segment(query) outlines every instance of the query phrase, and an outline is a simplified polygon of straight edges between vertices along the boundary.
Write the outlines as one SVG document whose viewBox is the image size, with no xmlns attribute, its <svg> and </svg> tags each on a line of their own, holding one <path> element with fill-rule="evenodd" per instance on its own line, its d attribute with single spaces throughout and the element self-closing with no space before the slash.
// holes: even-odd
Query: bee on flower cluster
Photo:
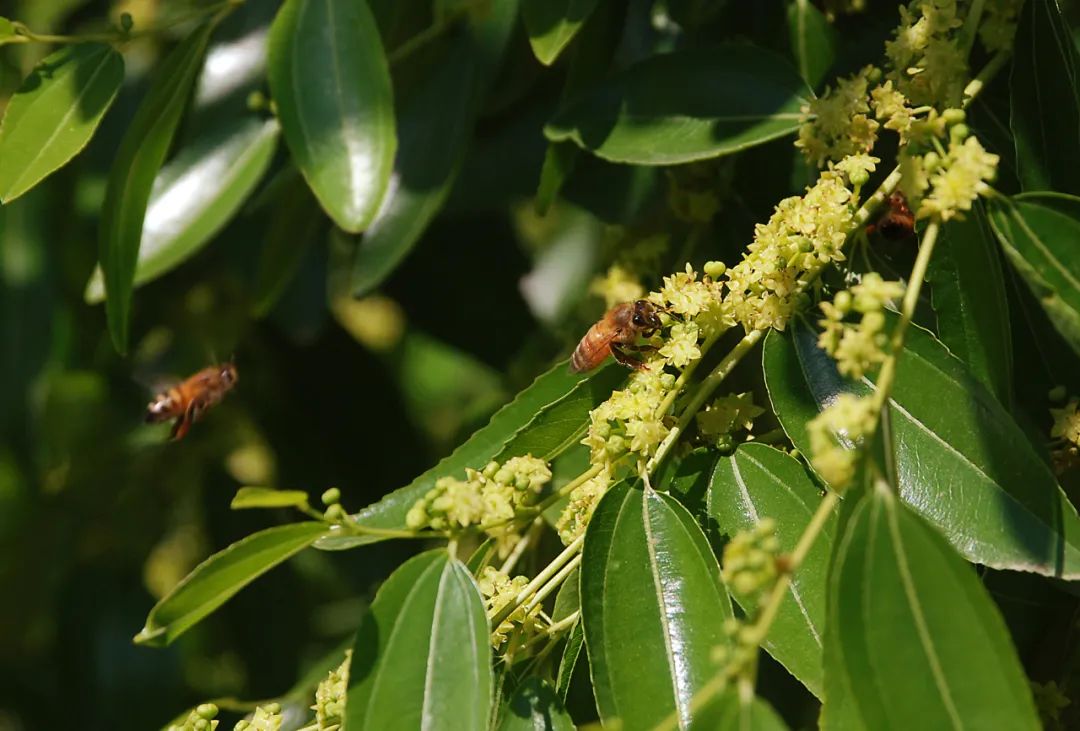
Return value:
<svg viewBox="0 0 1080 731">
<path fill-rule="evenodd" d="M 611 354 L 618 363 L 629 368 L 639 370 L 645 367 L 643 362 L 632 356 L 631 352 L 646 352 L 656 349 L 652 346 L 638 344 L 638 338 L 652 336 L 662 325 L 659 316 L 660 308 L 646 300 L 640 299 L 635 301 L 618 304 L 607 311 L 603 317 L 588 330 L 575 349 L 571 358 L 571 371 L 581 374 L 596 368 Z"/>
<path fill-rule="evenodd" d="M 158 394 L 147 406 L 145 421 L 149 423 L 158 423 L 172 419 L 176 420 L 170 435 L 171 440 L 178 441 L 186 435 L 194 422 L 200 419 L 207 409 L 221 402 L 224 397 L 237 383 L 238 373 L 234 363 L 227 362 L 222 364 L 208 367 L 199 371 L 180 383 Z"/>
</svg>

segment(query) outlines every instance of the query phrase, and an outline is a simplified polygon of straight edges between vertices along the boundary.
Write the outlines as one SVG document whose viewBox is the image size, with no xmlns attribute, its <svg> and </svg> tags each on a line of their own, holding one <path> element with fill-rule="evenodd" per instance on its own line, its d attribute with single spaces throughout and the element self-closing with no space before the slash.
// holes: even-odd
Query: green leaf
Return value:
<svg viewBox="0 0 1080 731">
<path fill-rule="evenodd" d="M 0 45 L 5 41 L 3 40 L 16 36 L 15 27 L 11 20 L 5 17 L 0 17 Z"/>
<path fill-rule="evenodd" d="M 355 233 L 364 230 L 375 216 L 387 190 L 397 144 L 389 69 L 375 22 L 367 3 L 348 0 L 285 0 L 270 30 L 268 78 L 287 145 L 295 162 L 325 211 L 341 229 Z"/>
<path fill-rule="evenodd" d="M 206 559 L 154 606 L 147 619 L 144 627 L 134 639 L 136 643 L 154 646 L 166 646 L 192 626 L 210 614 L 257 577 L 309 546 L 328 531 L 328 526 L 313 521 L 270 528 L 248 536 Z"/>
<path fill-rule="evenodd" d="M 270 312 L 298 271 L 308 249 L 318 241 L 324 232 L 326 220 L 314 197 L 298 175 L 284 183 L 276 205 L 270 214 L 270 222 L 259 258 L 255 280 L 252 311 L 256 317 L 263 317 Z"/>
<path fill-rule="evenodd" d="M 701 710 L 690 729 L 696 731 L 786 731 L 787 726 L 774 710 L 764 701 L 754 696 L 749 703 L 743 702 L 735 692 L 729 691 L 719 695 Z"/>
<path fill-rule="evenodd" d="M 612 161 L 645 165 L 676 164 L 726 155 L 796 132 L 801 120 L 800 108 L 813 95 L 802 79 L 781 57 L 765 49 L 738 45 L 720 45 L 712 47 L 678 51 L 648 58 L 586 92 L 563 108 L 545 129 L 546 136 L 553 141 L 571 140 L 598 156 Z"/>
<path fill-rule="evenodd" d="M 490 8 L 490 15 L 453 41 L 445 50 L 445 54 L 410 94 L 400 102 L 397 133 L 400 143 L 393 167 L 393 182 L 380 209 L 361 239 L 354 262 L 352 287 L 355 297 L 369 293 L 381 284 L 409 253 L 445 202 L 460 167 L 484 91 L 500 60 L 516 14 L 516 3 L 500 2 Z"/>
<path fill-rule="evenodd" d="M 509 701 L 504 711 L 501 722 L 498 727 L 499 731 L 574 731 L 575 725 L 562 706 L 562 702 L 551 687 L 538 678 L 530 677 L 520 684 Z"/>
<path fill-rule="evenodd" d="M 1016 149 L 1018 176 L 1024 190 L 1050 190 L 1080 194 L 1080 95 L 1077 84 L 1078 63 L 1076 47 L 1056 0 L 1030 0 L 1024 4 L 1015 41 L 1010 82 L 1010 126 Z"/>
<path fill-rule="evenodd" d="M 556 600 L 551 614 L 552 622 L 559 622 L 580 610 L 579 573 L 576 569 L 566 577 L 556 596 Z"/>
<path fill-rule="evenodd" d="M 110 46 L 94 42 L 65 47 L 51 54 L 38 64 L 9 101 L 0 128 L 0 200 L 7 205 L 68 162 L 86 146 L 112 103 L 124 78 L 124 63 L 120 54 Z M 0 26 L 0 38 L 5 34 Z"/>
<path fill-rule="evenodd" d="M 588 525 L 581 570 L 582 617 L 597 706 L 605 724 L 621 720 L 624 729 L 649 729 L 675 712 L 683 729 L 694 719 L 690 698 L 718 672 L 711 657 L 715 647 L 728 642 L 722 625 L 732 614 L 730 601 L 719 577 L 719 567 L 707 540 L 689 513 L 673 498 L 648 488 L 641 490 L 620 482 L 603 497 Z"/>
<path fill-rule="evenodd" d="M 440 729 L 470 731 L 487 727 L 493 684 L 488 621 L 480 593 L 464 566 L 441 549 L 415 556 L 397 569 L 379 590 L 358 630 L 351 663 L 345 727 L 354 731 L 380 731 L 393 728 Z"/>
<path fill-rule="evenodd" d="M 582 621 L 579 619 L 574 625 L 569 634 L 560 659 L 556 680 L 556 692 L 562 701 L 566 701 L 572 679 L 584 642 L 584 633 Z"/>
<path fill-rule="evenodd" d="M 738 531 L 751 528 L 765 517 L 774 519 L 782 550 L 792 552 L 821 499 L 819 490 L 798 460 L 774 448 L 762 444 L 749 443 L 741 445 L 730 457 L 723 457 L 717 462 L 708 494 L 708 515 L 715 519 L 719 532 L 731 536 Z M 826 583 L 831 552 L 832 530 L 829 526 L 819 537 L 792 580 L 791 587 L 782 603 L 764 646 L 766 650 L 818 697 L 822 697 L 822 653 L 826 605 Z M 757 606 L 753 602 L 739 601 L 751 617 Z"/>
<path fill-rule="evenodd" d="M 521 9 L 524 22 L 534 54 L 542 64 L 549 66 L 554 62 L 577 33 L 596 7 L 597 0 L 523 0 Z"/>
<path fill-rule="evenodd" d="M 1021 570 L 1068 578 L 1080 576 L 1080 520 L 1049 469 L 1005 409 L 967 369 L 930 334 L 915 325 L 908 330 L 907 343 L 899 361 L 889 406 L 901 498 L 940 530 L 961 554 L 970 560 L 996 568 Z M 842 380 L 832 360 L 816 346 L 816 334 L 803 323 L 794 323 L 786 334 L 769 333 L 764 350 L 765 379 L 772 404 L 784 429 L 800 451 L 811 454 L 805 424 L 841 392 L 870 393 L 874 385 L 867 378 L 857 384 Z"/>
<path fill-rule="evenodd" d="M 965 220 L 952 219 L 943 228 L 930 267 L 929 280 L 932 286 L 932 300 L 940 339 L 1005 406 L 1011 405 L 1012 365 L 1012 339 L 1004 277 L 992 233 L 980 204 Z"/>
<path fill-rule="evenodd" d="M 265 174 L 276 150 L 279 128 L 275 120 L 235 119 L 227 125 L 194 139 L 193 144 L 181 150 L 155 177 L 146 211 L 134 276 L 134 286 L 138 287 L 167 273 L 200 251 L 234 216 Z M 102 270 L 97 268 L 89 281 L 84 295 L 87 303 L 97 303 L 105 298 Z"/>
<path fill-rule="evenodd" d="M 195 30 L 173 50 L 163 63 L 129 127 L 114 158 L 108 181 L 101 215 L 99 257 L 104 276 L 107 322 L 114 346 L 122 355 L 127 351 L 133 286 L 145 216 L 153 184 L 173 139 L 213 27 L 211 22 Z"/>
<path fill-rule="evenodd" d="M 837 39 L 835 30 L 823 13 L 808 0 L 792 0 L 788 6 L 787 13 L 789 40 L 793 56 L 800 74 L 810 87 L 818 89 L 835 61 Z"/>
<path fill-rule="evenodd" d="M 306 492 L 298 490 L 282 490 L 260 487 L 241 487 L 237 492 L 230 505 L 231 509 L 295 507 L 308 507 L 308 496 Z"/>
<path fill-rule="evenodd" d="M 1040 729 L 1028 685 L 1005 626 L 973 569 L 962 561 L 935 530 L 900 503 L 888 488 L 876 487 L 859 502 L 846 526 L 835 560 L 829 591 L 828 626 L 836 629 L 837 654 L 829 657 L 826 675 L 841 674 L 852 692 L 844 701 L 854 706 L 867 729 L 949 728 Z M 825 716 L 830 717 L 827 696 Z"/>
<path fill-rule="evenodd" d="M 1033 193 L 996 201 L 990 210 L 990 221 L 1007 256 L 1042 306 L 1057 330 L 1076 352 L 1080 354 L 1080 259 L 1075 254 L 1075 245 L 1080 232 L 1080 198 L 1057 193 Z"/>
<path fill-rule="evenodd" d="M 438 477 L 463 475 L 466 467 L 479 469 L 493 459 L 504 460 L 510 457 L 528 454 L 550 461 L 577 442 L 587 426 L 589 411 L 606 399 L 626 376 L 626 369 L 613 363 L 590 375 L 572 374 L 564 360 L 541 376 L 510 403 L 494 414 L 488 424 L 476 432 L 450 455 L 407 485 L 391 493 L 378 502 L 360 511 L 354 518 L 363 526 L 386 529 L 406 529 L 405 516 L 412 505 L 433 487 Z"/>
</svg>

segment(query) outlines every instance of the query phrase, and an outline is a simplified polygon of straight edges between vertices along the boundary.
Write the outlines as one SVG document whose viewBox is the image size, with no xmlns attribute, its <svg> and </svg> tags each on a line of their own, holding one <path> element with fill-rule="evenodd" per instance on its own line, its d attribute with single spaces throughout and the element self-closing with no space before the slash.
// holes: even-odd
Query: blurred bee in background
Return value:
<svg viewBox="0 0 1080 731">
<path fill-rule="evenodd" d="M 906 198 L 902 192 L 896 191 L 891 194 L 887 201 L 887 209 L 875 222 L 867 226 L 866 233 L 871 234 L 876 231 L 885 239 L 897 241 L 911 237 L 915 232 L 915 219 Z"/>
<path fill-rule="evenodd" d="M 645 367 L 643 363 L 629 355 L 628 351 L 642 352 L 654 348 L 635 344 L 639 337 L 649 337 L 662 326 L 658 313 L 660 309 L 645 299 L 615 305 L 591 327 L 576 347 L 571 358 L 571 371 L 581 373 L 597 368 L 610 353 L 618 363 L 633 369 L 641 369 Z"/>
<path fill-rule="evenodd" d="M 187 434 L 192 424 L 199 419 L 207 409 L 219 403 L 238 380 L 237 369 L 231 361 L 223 364 L 212 366 L 199 371 L 179 384 L 160 393 L 148 404 L 145 419 L 147 423 L 157 423 L 172 419 L 176 420 L 170 435 L 171 440 L 180 440 Z"/>
</svg>

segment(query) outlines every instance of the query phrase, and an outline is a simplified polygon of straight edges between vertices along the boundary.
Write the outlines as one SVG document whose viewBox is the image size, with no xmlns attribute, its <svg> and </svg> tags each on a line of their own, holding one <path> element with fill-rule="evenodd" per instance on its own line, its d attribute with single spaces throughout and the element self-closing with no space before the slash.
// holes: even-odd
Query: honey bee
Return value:
<svg viewBox="0 0 1080 731">
<path fill-rule="evenodd" d="M 157 423 L 176 418 L 170 437 L 174 441 L 182 439 L 188 432 L 192 424 L 199 419 L 206 410 L 220 402 L 228 391 L 232 389 L 238 379 L 237 369 L 232 362 L 204 368 L 179 384 L 159 394 L 148 404 L 145 419 L 147 423 Z"/>
<path fill-rule="evenodd" d="M 888 209 L 876 222 L 867 227 L 867 233 L 870 234 L 877 230 L 885 239 L 896 241 L 908 238 L 914 234 L 915 222 L 914 216 L 903 193 L 897 190 L 888 197 Z"/>
<path fill-rule="evenodd" d="M 613 307 L 596 323 L 592 326 L 578 344 L 571 358 L 571 371 L 579 373 L 589 371 L 600 365 L 610 353 L 617 362 L 629 368 L 640 369 L 645 367 L 642 362 L 630 356 L 628 351 L 643 351 L 652 350 L 652 346 L 636 345 L 639 336 L 648 337 L 661 327 L 658 308 L 647 300 L 640 299 L 633 302 L 622 303 Z"/>
</svg>

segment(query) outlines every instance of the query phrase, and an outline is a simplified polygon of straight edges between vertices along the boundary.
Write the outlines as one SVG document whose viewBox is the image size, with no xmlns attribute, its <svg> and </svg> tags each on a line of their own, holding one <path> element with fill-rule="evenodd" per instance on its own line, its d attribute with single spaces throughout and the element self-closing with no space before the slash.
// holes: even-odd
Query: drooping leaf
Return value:
<svg viewBox="0 0 1080 731">
<path fill-rule="evenodd" d="M 144 627 L 135 638 L 135 643 L 165 647 L 189 628 L 210 614 L 257 577 L 309 546 L 329 530 L 323 523 L 306 522 L 270 528 L 248 536 L 210 557 L 198 566 L 170 592 L 155 605 L 148 616 Z"/>
<path fill-rule="evenodd" d="M 734 535 L 738 530 L 749 530 L 765 517 L 776 521 L 776 534 L 784 551 L 791 553 L 821 500 L 819 490 L 798 461 L 785 453 L 763 444 L 748 443 L 740 446 L 735 453 L 717 461 L 708 494 L 708 515 L 715 519 L 720 534 Z M 831 552 L 832 530 L 830 526 L 824 530 L 792 579 L 788 594 L 783 601 L 764 645 L 765 649 L 818 697 L 822 697 L 822 653 L 825 619 L 826 583 Z M 735 596 L 750 616 L 754 614 L 756 603 Z"/>
<path fill-rule="evenodd" d="M 282 490 L 260 487 L 240 487 L 230 504 L 231 509 L 267 508 L 288 507 L 308 507 L 308 496 L 306 492 L 299 490 Z"/>
<path fill-rule="evenodd" d="M 352 285 L 354 296 L 361 296 L 375 289 L 409 253 L 445 202 L 457 173 L 483 96 L 503 54 L 516 12 L 516 2 L 505 1 L 493 5 L 484 19 L 472 25 L 446 48 L 445 54 L 411 93 L 399 102 L 397 135 L 400 141 L 388 191 L 381 207 L 359 243 L 354 262 Z"/>
<path fill-rule="evenodd" d="M 580 617 L 569 633 L 559 662 L 556 680 L 556 692 L 560 699 L 565 703 L 573 675 L 584 644 L 584 632 Z"/>
<path fill-rule="evenodd" d="M 587 425 L 589 411 L 606 399 L 626 375 L 626 369 L 616 364 L 611 364 L 590 375 L 572 374 L 564 361 L 556 365 L 495 414 L 486 426 L 476 432 L 450 455 L 403 487 L 357 513 L 355 518 L 363 526 L 385 529 L 406 529 L 405 516 L 412 505 L 433 487 L 437 478 L 449 475 L 462 476 L 466 467 L 479 469 L 492 459 L 503 461 L 510 457 L 528 454 L 549 461 L 577 442 Z M 355 538 L 336 536 L 321 542 L 317 547 L 329 549 L 353 547 Z"/>
<path fill-rule="evenodd" d="M 990 211 L 990 221 L 1004 251 L 1044 309 L 1057 330 L 1076 352 L 1080 354 L 1080 260 L 1074 253 L 1076 238 L 1080 233 L 1080 198 L 1056 193 L 1033 193 L 997 201 Z"/>
<path fill-rule="evenodd" d="M 192 145 L 183 149 L 161 169 L 154 181 L 144 220 L 133 284 L 136 288 L 165 274 L 196 254 L 232 219 L 265 174 L 276 149 L 279 130 L 276 122 L 248 118 L 236 120 L 203 136 L 195 138 Z M 89 303 L 101 302 L 105 296 L 102 271 L 99 267 L 86 285 L 85 300 Z"/>
<path fill-rule="evenodd" d="M 522 15 L 533 51 L 537 59 L 544 65 L 551 65 L 574 37 L 596 7 L 597 0 L 522 0 Z"/>
<path fill-rule="evenodd" d="M 715 647 L 725 643 L 724 621 L 732 616 L 730 601 L 719 577 L 719 568 L 707 540 L 688 512 L 674 499 L 648 488 L 641 490 L 620 482 L 603 497 L 588 525 L 581 569 L 582 616 L 597 706 L 604 723 L 621 721 L 623 730 L 649 729 L 675 712 L 683 729 L 695 718 L 690 703 L 695 693 L 715 675 L 717 668 L 711 657 Z"/>
<path fill-rule="evenodd" d="M 350 669 L 345 727 L 357 731 L 380 731 L 391 728 L 442 729 L 467 731 L 486 728 L 492 692 L 491 652 L 488 621 L 480 593 L 464 566 L 441 549 L 420 554 L 400 566 L 381 587 L 357 632 Z"/>
<path fill-rule="evenodd" d="M 1004 279 L 993 235 L 980 205 L 964 220 L 951 220 L 943 228 L 930 267 L 929 279 L 932 286 L 932 299 L 940 339 L 1006 407 L 1011 403 L 1012 365 L 1012 340 Z"/>
<path fill-rule="evenodd" d="M 120 54 L 110 46 L 97 43 L 86 43 L 61 48 L 39 63 L 8 102 L 0 129 L 0 202 L 10 203 L 74 157 L 88 143 L 114 99 L 124 77 L 124 63 Z"/>
<path fill-rule="evenodd" d="M 520 684 L 503 710 L 502 720 L 498 727 L 498 731 L 574 731 L 575 727 L 570 717 L 562 706 L 562 702 L 550 686 L 533 676 Z"/>
<path fill-rule="evenodd" d="M 900 497 L 937 528 L 969 560 L 991 566 L 1069 578 L 1080 575 L 1080 520 L 1050 471 L 1005 409 L 970 372 L 929 333 L 913 325 L 908 331 L 906 347 L 900 357 L 889 405 Z M 765 379 L 772 404 L 786 433 L 803 453 L 811 454 L 805 424 L 842 392 L 869 393 L 874 387 L 869 378 L 855 384 L 840 377 L 832 360 L 816 346 L 817 335 L 804 323 L 795 323 L 786 334 L 769 333 L 764 350 Z"/>
<path fill-rule="evenodd" d="M 751 46 L 722 45 L 686 50 L 651 57 L 596 86 L 565 106 L 544 130 L 549 140 L 571 140 L 598 156 L 612 161 L 645 165 L 675 164 L 725 155 L 794 133 L 800 123 L 800 107 L 813 95 L 796 71 L 775 53 Z"/>
<path fill-rule="evenodd" d="M 819 88 L 835 60 L 837 39 L 835 31 L 822 12 L 815 7 L 809 0 L 791 0 L 787 10 L 789 40 L 793 56 L 800 74 L 811 88 Z"/>
<path fill-rule="evenodd" d="M 1024 4 L 1015 41 L 1010 82 L 1010 126 L 1016 149 L 1016 159 L 1021 186 L 1025 191 L 1052 190 L 1080 195 L 1080 89 L 1077 75 L 1080 68 L 1075 44 L 1056 0 L 1030 0 Z"/>
<path fill-rule="evenodd" d="M 375 22 L 367 3 L 348 0 L 285 0 L 270 30 L 268 78 L 286 141 L 294 161 L 325 211 L 341 229 L 355 233 L 364 230 L 376 215 L 386 193 L 397 147 L 392 92 L 388 66 Z"/>
<path fill-rule="evenodd" d="M 133 287 L 145 216 L 153 185 L 173 139 L 213 27 L 213 23 L 206 23 L 195 30 L 171 52 L 161 66 L 127 131 L 112 164 L 101 215 L 99 256 L 106 293 L 106 312 L 109 330 L 114 345 L 121 354 L 127 351 Z"/>
<path fill-rule="evenodd" d="M 860 501 L 847 524 L 836 555 L 830 582 L 828 624 L 838 629 L 834 637 L 837 653 L 828 655 L 827 676 L 841 675 L 852 693 L 842 700 L 850 706 L 845 713 L 870 729 L 945 728 L 987 728 L 1040 729 L 1028 684 L 1004 624 L 972 568 L 963 561 L 934 529 L 903 505 L 888 488 L 876 487 Z M 826 722 L 822 728 L 851 728 L 851 720 L 846 727 Z M 827 695 L 824 719 L 831 719 Z"/>
</svg>

